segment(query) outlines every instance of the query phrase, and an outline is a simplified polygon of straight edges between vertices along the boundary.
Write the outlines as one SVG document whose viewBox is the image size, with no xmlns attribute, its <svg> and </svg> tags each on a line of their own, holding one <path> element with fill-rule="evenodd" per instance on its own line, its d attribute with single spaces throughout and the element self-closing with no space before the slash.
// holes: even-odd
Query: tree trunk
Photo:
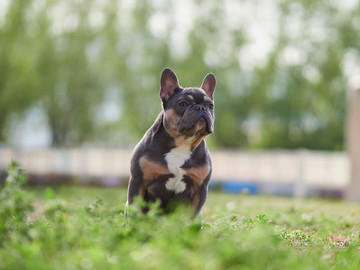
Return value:
<svg viewBox="0 0 360 270">
<path fill-rule="evenodd" d="M 345 195 L 345 199 L 348 201 L 360 202 L 360 88 L 351 95 L 350 100 L 348 115 L 347 124 L 347 150 L 350 158 L 351 166 L 351 179 L 346 191 Z"/>
</svg>

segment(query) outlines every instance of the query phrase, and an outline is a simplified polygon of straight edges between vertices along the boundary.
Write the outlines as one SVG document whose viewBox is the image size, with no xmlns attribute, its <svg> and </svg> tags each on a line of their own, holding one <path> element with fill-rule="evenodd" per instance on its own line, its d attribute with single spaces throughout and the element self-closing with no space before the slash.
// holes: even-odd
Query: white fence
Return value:
<svg viewBox="0 0 360 270">
<path fill-rule="evenodd" d="M 296 151 L 262 151 L 256 152 L 212 151 L 213 169 L 212 181 L 219 182 L 231 181 L 264 183 L 293 184 L 296 195 L 303 196 L 306 188 L 313 186 L 344 190 L 349 183 L 350 175 L 350 163 L 347 154 L 342 152 L 325 152 L 298 150 Z M 107 149 L 82 147 L 69 149 L 42 149 L 32 150 L 0 148 L 0 170 L 5 170 L 12 158 L 19 161 L 28 174 L 39 175 L 59 174 L 72 176 L 86 182 L 90 178 L 111 179 L 119 184 L 129 177 L 129 170 L 131 150 L 117 149 Z"/>
</svg>

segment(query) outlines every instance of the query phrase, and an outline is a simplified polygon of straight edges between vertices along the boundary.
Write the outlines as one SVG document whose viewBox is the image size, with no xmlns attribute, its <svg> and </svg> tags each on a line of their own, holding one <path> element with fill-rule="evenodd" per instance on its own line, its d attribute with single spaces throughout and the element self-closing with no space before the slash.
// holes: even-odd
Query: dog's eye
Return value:
<svg viewBox="0 0 360 270">
<path fill-rule="evenodd" d="M 213 104 L 209 104 L 209 108 L 212 110 L 214 107 L 214 105 Z"/>
<path fill-rule="evenodd" d="M 186 107 L 188 105 L 187 102 L 183 101 L 178 104 L 182 107 Z"/>
</svg>

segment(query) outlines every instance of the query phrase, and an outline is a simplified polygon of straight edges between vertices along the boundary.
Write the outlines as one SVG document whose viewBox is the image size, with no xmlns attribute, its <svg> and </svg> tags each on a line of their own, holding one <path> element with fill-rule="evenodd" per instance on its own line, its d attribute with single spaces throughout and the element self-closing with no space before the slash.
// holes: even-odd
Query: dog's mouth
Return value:
<svg viewBox="0 0 360 270">
<path fill-rule="evenodd" d="M 198 130 L 202 129 L 207 128 L 207 123 L 206 121 L 203 117 L 201 118 L 197 121 L 195 125 L 195 129 Z"/>
<path fill-rule="evenodd" d="M 181 122 L 179 126 L 179 130 L 181 134 L 184 134 L 190 136 L 204 136 L 213 133 L 213 123 L 210 117 L 206 115 L 202 115 L 202 116 L 196 118 L 184 119 Z"/>
</svg>

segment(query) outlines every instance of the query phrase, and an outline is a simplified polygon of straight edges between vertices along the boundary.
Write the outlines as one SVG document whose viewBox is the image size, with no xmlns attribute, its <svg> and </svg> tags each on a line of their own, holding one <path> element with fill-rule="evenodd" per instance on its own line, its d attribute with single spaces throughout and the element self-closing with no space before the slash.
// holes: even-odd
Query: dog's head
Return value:
<svg viewBox="0 0 360 270">
<path fill-rule="evenodd" d="M 168 134 L 175 139 L 179 137 L 192 138 L 196 141 L 198 141 L 214 131 L 214 110 L 213 93 L 215 88 L 216 80 L 214 74 L 208 74 L 204 79 L 200 88 L 195 87 L 183 88 L 179 86 L 178 80 L 174 72 L 171 69 L 167 68 L 163 71 L 161 78 L 161 83 L 160 96 L 162 100 L 163 108 L 165 115 L 163 119 L 164 126 Z"/>
</svg>

